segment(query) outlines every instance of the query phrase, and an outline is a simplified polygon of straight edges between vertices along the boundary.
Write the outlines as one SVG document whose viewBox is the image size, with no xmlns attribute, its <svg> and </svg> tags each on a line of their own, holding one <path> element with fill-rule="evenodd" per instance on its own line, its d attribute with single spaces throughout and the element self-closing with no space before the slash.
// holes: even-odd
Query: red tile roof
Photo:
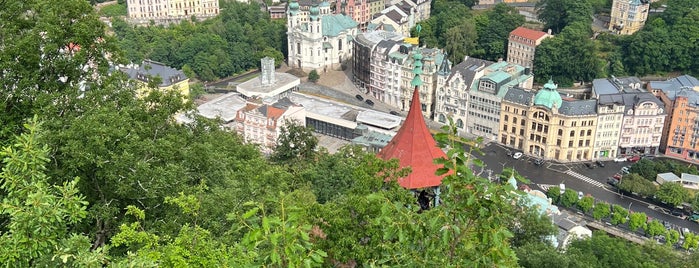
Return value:
<svg viewBox="0 0 699 268">
<path fill-rule="evenodd" d="M 392 140 L 379 152 L 378 157 L 386 160 L 398 157 L 401 167 L 411 167 L 412 171 L 408 176 L 398 179 L 398 183 L 403 187 L 409 189 L 416 189 L 436 186 L 440 185 L 444 175 L 439 176 L 435 174 L 436 170 L 442 166 L 433 163 L 433 159 L 438 158 L 446 158 L 446 154 L 438 147 L 436 142 L 429 131 L 422 116 L 419 93 L 416 87 L 413 93 L 412 102 L 406 120 Z"/>
<path fill-rule="evenodd" d="M 523 27 L 518 27 L 509 34 L 521 37 L 532 40 L 538 40 L 543 37 L 547 35 L 547 33 L 545 32 L 530 29 Z"/>
</svg>

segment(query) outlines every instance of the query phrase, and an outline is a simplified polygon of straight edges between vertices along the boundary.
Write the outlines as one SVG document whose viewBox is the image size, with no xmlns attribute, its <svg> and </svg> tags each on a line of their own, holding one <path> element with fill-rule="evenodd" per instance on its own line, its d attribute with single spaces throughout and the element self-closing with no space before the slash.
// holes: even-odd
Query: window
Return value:
<svg viewBox="0 0 699 268">
<path fill-rule="evenodd" d="M 505 122 L 509 121 L 509 116 L 508 115 L 504 115 L 504 120 Z"/>
<path fill-rule="evenodd" d="M 558 130 L 558 135 L 561 136 L 563 135 L 563 130 L 561 129 Z"/>
<path fill-rule="evenodd" d="M 573 137 L 575 136 L 575 133 L 572 129 L 570 132 L 570 135 L 568 136 Z"/>
<path fill-rule="evenodd" d="M 587 136 L 591 136 L 592 132 L 589 128 L 587 131 Z"/>
</svg>

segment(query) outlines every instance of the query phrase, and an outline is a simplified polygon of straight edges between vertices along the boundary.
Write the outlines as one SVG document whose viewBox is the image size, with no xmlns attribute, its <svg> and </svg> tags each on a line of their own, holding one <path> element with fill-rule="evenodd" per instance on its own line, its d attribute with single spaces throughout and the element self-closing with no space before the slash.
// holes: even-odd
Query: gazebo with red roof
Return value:
<svg viewBox="0 0 699 268">
<path fill-rule="evenodd" d="M 398 184 L 405 188 L 412 190 L 431 187 L 437 187 L 441 184 L 442 178 L 446 175 L 436 175 L 436 172 L 441 166 L 432 161 L 437 158 L 446 158 L 446 154 L 438 147 L 436 142 L 429 131 L 422 115 L 418 89 L 422 82 L 419 76 L 422 72 L 422 65 L 420 61 L 423 58 L 418 49 L 413 57 L 415 61 L 415 67 L 413 71 L 415 76 L 411 84 L 414 88 L 412 99 L 408 113 L 404 123 L 392 139 L 377 155 L 381 158 L 387 160 L 394 158 L 399 159 L 400 167 L 411 167 L 412 172 L 405 177 L 398 179 Z M 436 189 L 436 199 L 440 190 Z"/>
</svg>

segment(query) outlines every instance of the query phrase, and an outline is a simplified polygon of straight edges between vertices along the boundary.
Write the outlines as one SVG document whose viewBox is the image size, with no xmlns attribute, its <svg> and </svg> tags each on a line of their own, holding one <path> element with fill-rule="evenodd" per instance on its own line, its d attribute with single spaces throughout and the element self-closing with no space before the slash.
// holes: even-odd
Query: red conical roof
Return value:
<svg viewBox="0 0 699 268">
<path fill-rule="evenodd" d="M 412 171 L 408 176 L 398 179 L 398 183 L 403 187 L 409 189 L 414 189 L 437 186 L 441 184 L 441 180 L 444 175 L 436 176 L 436 170 L 442 166 L 432 162 L 434 158 L 446 158 L 446 154 L 438 147 L 427 127 L 423 118 L 417 85 L 413 93 L 412 102 L 406 120 L 397 133 L 392 139 L 377 155 L 384 160 L 395 158 L 399 159 L 400 167 L 411 167 Z"/>
</svg>

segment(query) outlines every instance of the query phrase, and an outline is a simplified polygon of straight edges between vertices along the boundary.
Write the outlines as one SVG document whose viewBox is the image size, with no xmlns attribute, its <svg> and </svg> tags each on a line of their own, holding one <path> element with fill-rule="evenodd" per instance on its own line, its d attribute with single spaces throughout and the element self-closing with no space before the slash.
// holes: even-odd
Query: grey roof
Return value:
<svg viewBox="0 0 699 268">
<path fill-rule="evenodd" d="M 298 105 L 294 103 L 287 97 L 283 97 L 272 104 L 272 106 L 279 109 L 283 109 L 285 110 L 292 106 L 298 106 Z"/>
<path fill-rule="evenodd" d="M 613 76 L 610 78 L 593 79 L 593 95 L 598 96 L 608 94 L 614 94 L 622 92 L 627 93 L 643 92 L 642 87 L 642 82 L 639 78 L 632 76 L 628 77 L 617 78 Z"/>
<path fill-rule="evenodd" d="M 438 72 L 439 70 L 439 74 L 445 75 L 451 73 L 451 69 L 450 65 L 451 65 L 449 60 L 442 60 L 442 64 L 441 62 Z M 447 58 L 448 54 L 446 51 L 444 54 L 444 58 Z"/>
<path fill-rule="evenodd" d="M 562 229 L 566 231 L 568 231 L 577 226 L 578 226 L 578 224 L 567 218 L 560 217 L 556 217 L 555 220 L 555 224 Z"/>
<path fill-rule="evenodd" d="M 699 87 L 699 80 L 691 76 L 687 75 L 683 75 L 675 78 L 670 79 L 666 81 L 654 81 L 650 82 L 650 88 L 657 90 L 662 90 L 670 100 L 674 100 L 678 96 L 683 96 L 688 98 L 688 103 L 693 106 L 699 106 L 699 92 L 694 91 L 692 88 Z"/>
<path fill-rule="evenodd" d="M 149 76 L 154 77 L 160 77 L 162 81 L 159 86 L 164 87 L 172 85 L 182 81 L 188 79 L 186 75 L 182 71 L 169 67 L 162 63 L 149 60 L 144 60 L 140 66 L 136 66 L 120 68 L 121 71 L 126 73 L 130 78 L 146 82 L 148 80 L 145 78 Z"/>
<path fill-rule="evenodd" d="M 389 43 L 384 43 L 384 46 L 389 47 L 398 42 L 394 41 L 403 41 L 403 36 L 399 34 L 393 32 L 381 30 L 376 30 L 360 33 L 355 37 L 355 40 L 362 45 L 366 47 L 373 47 L 382 43 L 382 41 L 390 40 L 395 42 Z"/>
<path fill-rule="evenodd" d="M 510 88 L 503 98 L 503 100 L 527 106 L 533 105 L 533 100 L 536 93 L 530 90 L 518 87 Z"/>
<path fill-rule="evenodd" d="M 660 107 L 664 107 L 664 103 L 656 97 L 650 92 L 641 92 L 639 93 L 622 93 L 602 95 L 598 96 L 598 103 L 601 105 L 612 105 L 610 104 L 625 105 L 624 113 L 642 103 L 647 102 L 652 102 L 656 104 Z"/>
<path fill-rule="evenodd" d="M 464 80 L 470 83 L 474 80 L 475 74 L 477 71 L 490 65 L 495 62 L 476 58 L 468 57 L 465 60 L 455 66 L 451 70 L 451 74 L 448 79 L 450 80 L 456 73 L 460 73 Z"/>
<path fill-rule="evenodd" d="M 593 99 L 585 100 L 568 100 L 564 99 L 561 106 L 558 110 L 560 114 L 572 116 L 587 115 L 596 115 L 596 110 L 597 100 Z"/>
<path fill-rule="evenodd" d="M 385 14 L 389 19 L 390 19 L 399 24 L 401 24 L 401 20 L 403 17 L 402 15 L 395 10 L 392 10 Z"/>
<path fill-rule="evenodd" d="M 407 14 L 410 14 L 410 9 L 413 7 L 410 4 L 404 1 L 402 1 L 394 5 L 399 8 Z"/>
</svg>

